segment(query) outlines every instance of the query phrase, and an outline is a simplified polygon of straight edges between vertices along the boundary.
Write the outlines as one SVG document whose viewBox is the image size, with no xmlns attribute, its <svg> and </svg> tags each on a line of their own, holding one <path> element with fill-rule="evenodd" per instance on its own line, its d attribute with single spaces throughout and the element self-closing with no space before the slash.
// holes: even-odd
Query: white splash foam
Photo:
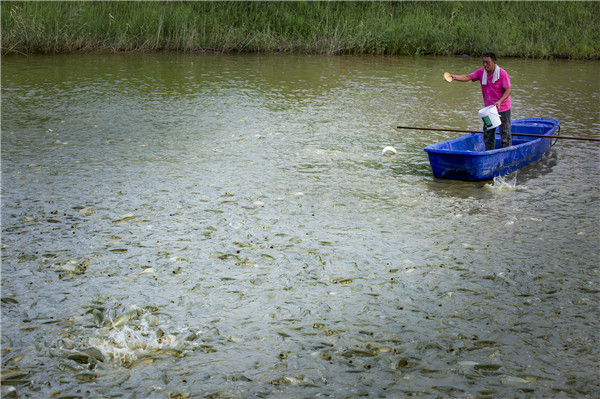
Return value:
<svg viewBox="0 0 600 399">
<path fill-rule="evenodd" d="M 122 366 L 127 366 L 139 359 L 150 356 L 162 349 L 177 349 L 181 350 L 192 349 L 196 344 L 188 341 L 183 338 L 184 333 L 190 330 L 175 332 L 167 325 L 161 324 L 158 329 L 158 320 L 149 312 L 145 312 L 140 309 L 140 317 L 128 322 L 120 328 L 114 328 L 112 321 L 99 329 L 97 334 L 87 339 L 87 345 L 98 349 L 108 359 Z"/>
<path fill-rule="evenodd" d="M 126 325 L 121 329 L 113 329 L 104 336 L 89 337 L 89 345 L 101 351 L 106 358 L 112 360 L 121 365 L 126 365 L 142 357 L 147 356 L 162 347 L 155 332 L 149 329 L 147 323 L 142 323 L 134 329 Z"/>
<path fill-rule="evenodd" d="M 382 151 L 382 155 L 393 155 L 397 154 L 397 152 L 395 148 L 391 146 L 386 146 Z"/>
<path fill-rule="evenodd" d="M 493 183 L 486 183 L 484 187 L 485 189 L 493 191 L 516 191 L 517 184 L 516 183 L 517 177 L 517 173 L 509 174 L 510 175 L 500 176 L 494 177 Z"/>
</svg>

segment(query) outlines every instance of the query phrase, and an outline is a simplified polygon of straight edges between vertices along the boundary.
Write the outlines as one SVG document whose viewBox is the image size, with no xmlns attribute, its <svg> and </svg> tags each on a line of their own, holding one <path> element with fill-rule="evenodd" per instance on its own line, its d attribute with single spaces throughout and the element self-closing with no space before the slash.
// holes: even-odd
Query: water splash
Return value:
<svg viewBox="0 0 600 399">
<path fill-rule="evenodd" d="M 186 350 L 193 350 L 195 345 L 190 338 L 190 334 L 195 338 L 199 334 L 189 331 L 173 331 L 168 324 L 159 324 L 152 313 L 136 307 L 135 309 L 140 317 L 133 317 L 122 325 L 117 326 L 112 319 L 98 330 L 98 334 L 91 336 L 87 339 L 87 345 L 97 349 L 108 359 L 122 366 L 129 366 L 138 360 L 152 356 L 166 354 L 175 356 Z"/>
<path fill-rule="evenodd" d="M 517 185 L 516 183 L 517 179 L 517 172 L 503 176 L 498 176 L 494 177 L 493 182 L 485 184 L 484 188 L 491 191 L 516 191 Z"/>
<path fill-rule="evenodd" d="M 88 340 L 89 345 L 101 351 L 105 357 L 121 365 L 127 365 L 142 357 L 148 356 L 153 352 L 160 349 L 161 345 L 156 334 L 148 330 L 146 324 L 142 324 L 138 330 L 125 325 L 121 330 L 114 330 L 109 332 L 108 335 L 92 337 Z"/>
</svg>

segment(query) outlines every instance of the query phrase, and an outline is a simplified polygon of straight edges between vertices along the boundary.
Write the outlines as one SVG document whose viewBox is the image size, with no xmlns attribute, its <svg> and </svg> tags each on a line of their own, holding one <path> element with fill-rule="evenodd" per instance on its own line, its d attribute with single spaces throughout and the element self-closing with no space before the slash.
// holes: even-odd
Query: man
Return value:
<svg viewBox="0 0 600 399">
<path fill-rule="evenodd" d="M 510 98 L 511 90 L 510 77 L 507 72 L 496 64 L 496 56 L 492 53 L 487 53 L 483 55 L 483 67 L 467 75 L 457 75 L 451 74 L 452 79 L 463 82 L 474 81 L 481 81 L 481 87 L 485 106 L 495 105 L 498 110 L 501 121 L 500 129 L 501 137 L 501 148 L 510 146 L 512 145 L 511 132 L 511 103 Z M 495 149 L 495 129 L 487 130 L 484 124 L 484 136 L 485 150 L 487 151 Z"/>
</svg>

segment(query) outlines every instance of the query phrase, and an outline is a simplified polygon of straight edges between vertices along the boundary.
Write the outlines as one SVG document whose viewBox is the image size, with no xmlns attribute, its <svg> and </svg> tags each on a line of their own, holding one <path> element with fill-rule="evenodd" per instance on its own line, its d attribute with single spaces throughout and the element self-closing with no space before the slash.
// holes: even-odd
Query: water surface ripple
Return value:
<svg viewBox="0 0 600 399">
<path fill-rule="evenodd" d="M 476 84 L 443 83 L 442 72 L 469 73 L 481 64 L 476 58 L 392 58 L 299 56 L 127 55 L 2 57 L 2 394 L 24 397 L 115 397 L 348 398 L 362 396 L 389 398 L 600 397 L 599 370 L 599 146 L 582 142 L 559 141 L 545 158 L 502 182 L 461 182 L 433 179 L 423 146 L 455 136 L 451 133 L 395 130 L 396 124 L 479 129 L 480 91 Z M 498 63 L 513 75 L 513 118 L 549 117 L 561 120 L 562 134 L 600 137 L 598 62 L 506 60 Z M 381 155 L 388 144 L 398 149 L 395 156 Z"/>
</svg>

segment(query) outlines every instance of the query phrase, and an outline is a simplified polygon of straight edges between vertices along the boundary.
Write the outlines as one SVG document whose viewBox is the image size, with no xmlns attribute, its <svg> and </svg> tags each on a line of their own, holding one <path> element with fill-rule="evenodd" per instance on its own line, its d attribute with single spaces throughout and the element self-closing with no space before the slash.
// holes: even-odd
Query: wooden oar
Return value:
<svg viewBox="0 0 600 399">
<path fill-rule="evenodd" d="M 544 135 L 521 133 L 511 133 L 512 136 L 523 136 L 543 138 L 556 139 L 582 140 L 587 141 L 596 141 L 600 142 L 600 139 L 596 138 L 588 138 L 568 136 L 560 136 Z M 482 131 L 475 131 L 454 129 L 442 128 L 429 128 L 417 127 L 401 126 L 397 126 L 398 129 L 420 130 L 437 131 L 443 131 L 465 133 L 477 133 L 481 134 L 485 132 Z"/>
</svg>

